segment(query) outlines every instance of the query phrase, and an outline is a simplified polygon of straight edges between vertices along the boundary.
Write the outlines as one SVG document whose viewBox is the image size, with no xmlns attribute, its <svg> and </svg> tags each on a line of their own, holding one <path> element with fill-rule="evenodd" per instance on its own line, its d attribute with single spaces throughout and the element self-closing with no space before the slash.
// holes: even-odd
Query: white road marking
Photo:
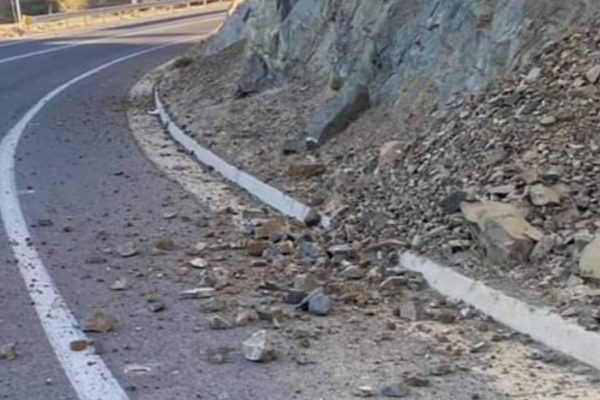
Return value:
<svg viewBox="0 0 600 400">
<path fill-rule="evenodd" d="M 121 34 L 70 43 L 56 47 L 52 47 L 44 49 L 0 59 L 0 64 L 6 63 L 32 57 L 85 45 L 97 43 L 105 41 L 109 39 L 126 37 L 169 29 L 180 26 L 184 26 L 198 23 L 199 22 L 206 22 L 223 19 L 223 15 L 207 18 L 203 18 L 199 20 L 195 18 L 190 21 L 186 21 L 181 23 L 168 25 L 157 28 L 153 28 L 131 31 Z"/>
<path fill-rule="evenodd" d="M 14 256 L 44 330 L 59 361 L 80 400 L 129 400 L 128 396 L 114 377 L 101 358 L 91 349 L 80 352 L 70 351 L 70 344 L 73 340 L 86 339 L 85 335 L 78 327 L 78 323 L 66 305 L 30 239 L 30 234 L 20 205 L 15 177 L 15 153 L 20 139 L 27 126 L 46 104 L 71 86 L 116 64 L 145 54 L 188 41 L 197 40 L 196 37 L 148 48 L 116 59 L 88 71 L 55 88 L 36 103 L 17 123 L 0 142 L 0 213 Z"/>
</svg>

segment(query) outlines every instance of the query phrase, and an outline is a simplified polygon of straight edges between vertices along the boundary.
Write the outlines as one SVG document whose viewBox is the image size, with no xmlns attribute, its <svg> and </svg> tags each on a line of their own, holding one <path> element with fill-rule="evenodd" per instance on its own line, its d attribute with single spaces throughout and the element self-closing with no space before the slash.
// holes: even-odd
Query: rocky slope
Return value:
<svg viewBox="0 0 600 400">
<path fill-rule="evenodd" d="M 335 229 L 320 240 L 324 248 L 344 244 L 360 251 L 360 267 L 375 275 L 395 265 L 397 247 L 421 251 L 530 301 L 554 306 L 563 316 L 576 319 L 590 329 L 599 329 L 600 316 L 594 311 L 599 300 L 596 280 L 600 277 L 599 244 L 594 238 L 600 223 L 597 207 L 600 197 L 597 179 L 599 138 L 597 133 L 600 67 L 600 38 L 593 12 L 600 3 L 595 1 L 564 4 L 557 1 L 372 1 L 367 5 L 354 1 L 269 1 L 249 0 L 240 8 L 238 21 L 224 26 L 221 37 L 236 45 L 201 59 L 164 80 L 163 87 L 171 110 L 196 139 L 252 172 L 335 216 Z M 306 151 L 302 141 L 315 125 L 344 132 L 328 136 L 317 150 Z M 357 88 L 367 88 L 371 110 L 360 113 L 354 110 Z M 365 250 L 392 240 L 394 244 L 370 257 Z M 333 270 L 341 274 L 348 265 L 334 262 Z"/>
</svg>

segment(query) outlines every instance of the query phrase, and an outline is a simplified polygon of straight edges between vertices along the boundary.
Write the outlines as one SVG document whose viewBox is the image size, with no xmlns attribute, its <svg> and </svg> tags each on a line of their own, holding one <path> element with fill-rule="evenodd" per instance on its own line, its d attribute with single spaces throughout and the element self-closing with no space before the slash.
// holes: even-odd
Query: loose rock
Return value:
<svg viewBox="0 0 600 400">
<path fill-rule="evenodd" d="M 273 360 L 275 356 L 273 342 L 273 340 L 270 333 L 265 330 L 262 330 L 255 333 L 249 338 L 242 343 L 242 353 L 247 360 L 255 362 L 268 362 Z"/>
</svg>

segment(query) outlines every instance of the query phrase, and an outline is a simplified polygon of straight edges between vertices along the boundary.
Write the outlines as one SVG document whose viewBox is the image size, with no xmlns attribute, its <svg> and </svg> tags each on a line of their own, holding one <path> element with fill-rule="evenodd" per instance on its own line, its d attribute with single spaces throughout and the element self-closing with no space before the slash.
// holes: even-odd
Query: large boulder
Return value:
<svg viewBox="0 0 600 400">
<path fill-rule="evenodd" d="M 513 266 L 520 264 L 527 263 L 532 250 L 536 242 L 542 239 L 543 233 L 528 223 L 525 218 L 527 214 L 526 210 L 510 204 L 495 202 L 483 202 L 473 203 L 463 202 L 461 208 L 465 219 L 477 227 L 479 241 L 486 252 L 487 259 L 495 264 Z"/>
<path fill-rule="evenodd" d="M 342 91 L 319 111 L 308 124 L 306 130 L 308 147 L 317 146 L 325 142 L 344 129 L 370 107 L 370 101 L 368 89 L 362 85 L 358 85 Z"/>
</svg>

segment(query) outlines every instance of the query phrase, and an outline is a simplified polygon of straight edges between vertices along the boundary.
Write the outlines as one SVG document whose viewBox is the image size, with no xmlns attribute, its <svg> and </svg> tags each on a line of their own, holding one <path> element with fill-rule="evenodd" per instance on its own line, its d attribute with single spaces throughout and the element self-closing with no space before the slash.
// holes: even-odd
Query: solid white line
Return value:
<svg viewBox="0 0 600 400">
<path fill-rule="evenodd" d="M 186 21 L 181 23 L 162 26 L 158 28 L 152 28 L 126 32 L 126 33 L 94 39 L 75 42 L 64 45 L 31 52 L 0 59 L 0 64 L 2 64 L 27 58 L 63 50 L 75 47 L 97 43 L 105 41 L 109 39 L 134 36 L 150 32 L 155 32 L 173 28 L 176 27 L 196 24 L 200 22 L 209 22 L 215 20 L 223 19 L 223 16 L 218 16 L 209 18 L 195 19 L 192 21 Z"/>
<path fill-rule="evenodd" d="M 91 349 L 80 352 L 70 351 L 70 344 L 73 340 L 86 339 L 85 335 L 78 327 L 78 323 L 67 307 L 35 248 L 30 242 L 30 234 L 20 205 L 15 178 L 15 155 L 17 146 L 26 127 L 47 103 L 73 85 L 118 63 L 171 46 L 192 40 L 186 39 L 145 49 L 116 59 L 88 71 L 55 88 L 35 104 L 17 123 L 0 142 L 0 214 L 14 255 L 17 261 L 19 270 L 25 282 L 37 313 L 51 345 L 60 363 L 80 400 L 128 400 L 128 396 L 114 377 L 101 358 Z"/>
</svg>

